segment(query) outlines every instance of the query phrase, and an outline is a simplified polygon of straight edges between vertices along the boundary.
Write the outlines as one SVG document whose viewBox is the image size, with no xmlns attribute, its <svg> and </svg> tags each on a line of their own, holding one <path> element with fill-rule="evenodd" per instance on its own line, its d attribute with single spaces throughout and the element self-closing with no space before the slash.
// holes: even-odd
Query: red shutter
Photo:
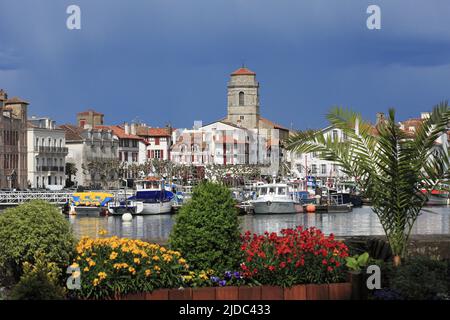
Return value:
<svg viewBox="0 0 450 320">
<path fill-rule="evenodd" d="M 155 139 L 155 145 L 159 145 L 160 143 L 160 139 L 161 138 L 157 137 Z"/>
<path fill-rule="evenodd" d="M 154 158 L 155 154 L 154 156 L 154 150 L 151 150 L 151 158 Z"/>
<path fill-rule="evenodd" d="M 160 150 L 160 158 L 163 159 L 164 159 L 164 150 Z"/>
</svg>

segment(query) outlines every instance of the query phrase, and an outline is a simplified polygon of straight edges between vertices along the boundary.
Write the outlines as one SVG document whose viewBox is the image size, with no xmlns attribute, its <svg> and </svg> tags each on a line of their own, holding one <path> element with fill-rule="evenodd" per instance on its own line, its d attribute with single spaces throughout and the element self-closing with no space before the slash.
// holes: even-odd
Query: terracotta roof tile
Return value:
<svg viewBox="0 0 450 320">
<path fill-rule="evenodd" d="M 236 70 L 232 73 L 231 72 L 232 77 L 234 75 L 256 75 L 256 73 L 252 71 L 247 68 L 243 67 L 240 68 Z"/>
<path fill-rule="evenodd" d="M 136 132 L 138 136 L 149 137 L 170 137 L 171 135 L 171 129 L 169 128 L 158 128 L 144 127 L 142 126 L 137 128 Z"/>
<path fill-rule="evenodd" d="M 84 130 L 84 129 L 77 126 L 72 125 L 68 124 L 64 124 L 66 125 L 60 125 L 59 128 L 64 130 L 65 131 L 65 135 L 66 141 L 78 141 L 83 140 L 82 133 Z"/>
<path fill-rule="evenodd" d="M 109 125 L 111 126 L 105 125 L 97 125 L 99 126 L 94 126 L 94 129 L 111 130 L 115 136 L 116 135 L 119 139 L 128 139 L 141 140 L 141 137 L 137 136 L 138 135 L 127 134 L 126 135 L 125 130 L 122 126 L 116 125 Z"/>
<path fill-rule="evenodd" d="M 26 101 L 18 97 L 13 97 L 11 98 L 6 100 L 5 103 L 6 104 L 16 104 L 18 103 L 23 104 L 28 104 L 26 105 L 30 104 Z"/>
</svg>

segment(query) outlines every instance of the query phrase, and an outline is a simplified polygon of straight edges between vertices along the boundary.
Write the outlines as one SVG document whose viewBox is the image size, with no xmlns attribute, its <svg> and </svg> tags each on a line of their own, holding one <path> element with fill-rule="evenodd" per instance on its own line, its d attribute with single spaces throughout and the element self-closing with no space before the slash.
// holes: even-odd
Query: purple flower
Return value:
<svg viewBox="0 0 450 320">
<path fill-rule="evenodd" d="M 238 271 L 234 273 L 234 277 L 237 279 L 241 279 L 240 271 L 239 273 Z"/>
<path fill-rule="evenodd" d="M 215 283 L 219 281 L 219 278 L 215 276 L 213 276 L 210 278 L 213 283 Z"/>
<path fill-rule="evenodd" d="M 220 282 L 219 280 L 219 285 L 223 287 L 224 286 L 226 286 L 226 280 L 221 280 Z"/>
<path fill-rule="evenodd" d="M 228 280 L 232 278 L 232 273 L 230 271 L 226 271 L 225 274 L 225 279 Z"/>
</svg>

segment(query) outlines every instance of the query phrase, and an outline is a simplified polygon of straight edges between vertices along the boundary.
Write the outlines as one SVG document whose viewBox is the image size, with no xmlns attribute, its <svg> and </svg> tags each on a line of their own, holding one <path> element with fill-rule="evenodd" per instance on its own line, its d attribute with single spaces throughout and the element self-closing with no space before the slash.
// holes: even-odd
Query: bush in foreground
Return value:
<svg viewBox="0 0 450 320">
<path fill-rule="evenodd" d="M 59 285 L 59 278 L 61 274 L 61 270 L 57 267 L 55 263 L 47 262 L 42 252 L 37 252 L 34 259 L 36 263 L 32 264 L 27 262 L 23 263 L 23 274 L 20 279 L 20 280 L 14 287 L 8 299 L 17 300 L 61 300 L 65 298 L 65 289 Z"/>
<path fill-rule="evenodd" d="M 411 300 L 423 300 L 438 299 L 449 294 L 449 284 L 447 276 L 447 263 L 444 261 L 433 260 L 428 257 L 423 256 L 409 257 L 403 264 L 396 268 L 392 268 L 389 275 L 389 284 L 390 288 L 398 292 L 403 298 Z"/>
<path fill-rule="evenodd" d="M 183 255 L 189 262 L 194 270 L 202 270 L 213 269 L 219 272 L 223 272 L 236 269 L 239 265 L 241 255 L 239 250 L 240 244 L 239 225 L 237 212 L 230 191 L 224 186 L 210 182 L 205 182 L 194 188 L 192 198 L 186 205 L 181 208 L 179 213 L 176 217 L 176 222 L 174 226 L 169 240 L 171 247 L 182 252 Z"/>
<path fill-rule="evenodd" d="M 69 222 L 63 216 L 56 207 L 49 203 L 44 201 L 37 200 L 20 205 L 17 207 L 5 210 L 0 216 L 0 271 L 3 284 L 6 285 L 17 282 L 23 273 L 22 267 L 24 262 L 34 263 L 34 259 L 35 253 L 39 251 L 43 253 L 46 261 L 54 262 L 60 268 L 65 268 L 73 257 L 75 245 L 75 240 L 72 234 Z"/>
</svg>

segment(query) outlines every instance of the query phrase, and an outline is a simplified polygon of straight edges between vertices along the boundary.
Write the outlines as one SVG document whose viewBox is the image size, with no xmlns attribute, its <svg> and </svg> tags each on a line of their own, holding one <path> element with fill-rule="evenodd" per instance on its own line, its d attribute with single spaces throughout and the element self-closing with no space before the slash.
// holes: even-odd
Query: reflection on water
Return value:
<svg viewBox="0 0 450 320">
<path fill-rule="evenodd" d="M 333 233 L 338 236 L 359 235 L 380 235 L 384 234 L 377 217 L 369 207 L 356 208 L 350 213 L 308 214 L 264 215 L 246 216 L 240 217 L 242 229 L 262 234 L 265 231 L 276 232 L 284 228 L 293 227 L 300 225 L 307 227 L 314 226 L 321 229 L 325 234 Z M 85 236 L 96 237 L 101 229 L 107 230 L 109 235 L 159 242 L 166 242 L 173 224 L 175 216 L 167 215 L 150 215 L 148 216 L 135 216 L 131 222 L 122 222 L 121 217 L 69 216 L 69 220 L 77 237 Z M 413 228 L 412 234 L 450 234 L 450 207 L 434 207 L 422 212 Z"/>
</svg>

